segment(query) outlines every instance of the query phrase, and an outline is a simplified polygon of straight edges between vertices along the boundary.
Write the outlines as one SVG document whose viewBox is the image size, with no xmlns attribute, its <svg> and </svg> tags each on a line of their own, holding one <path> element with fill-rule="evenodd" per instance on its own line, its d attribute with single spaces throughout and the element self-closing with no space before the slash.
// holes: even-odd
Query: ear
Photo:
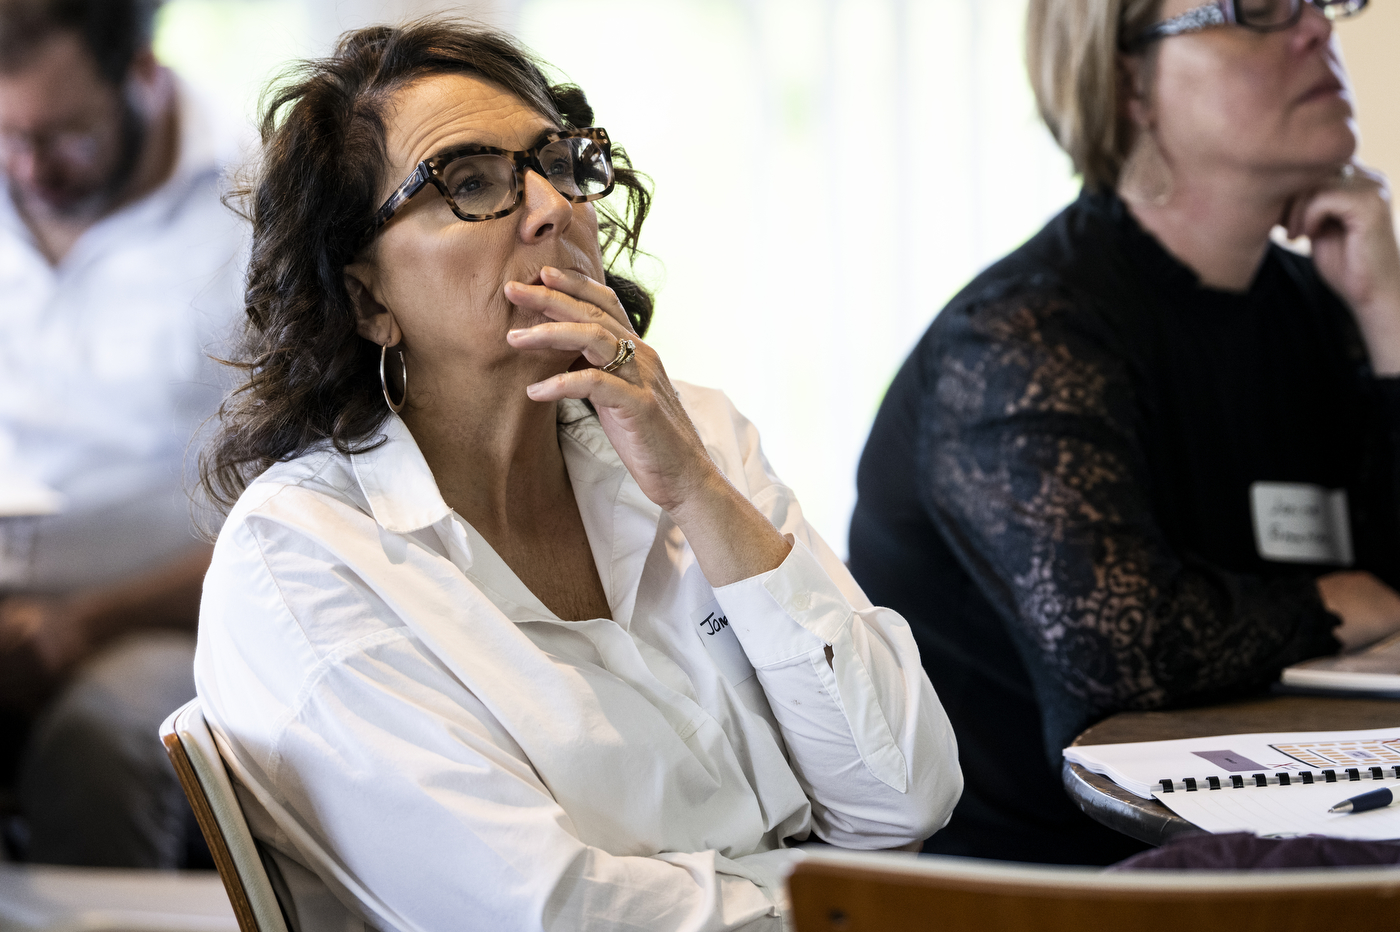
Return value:
<svg viewBox="0 0 1400 932">
<path fill-rule="evenodd" d="M 145 46 L 137 51 L 120 86 L 121 92 L 130 105 L 148 119 L 157 114 L 169 101 L 170 86 L 164 78 L 163 71 L 150 46 Z"/>
<path fill-rule="evenodd" d="M 1150 128 L 1153 121 L 1149 90 L 1150 78 L 1151 56 L 1140 54 L 1121 54 L 1116 55 L 1117 83 L 1117 92 L 1119 115 L 1138 129 Z"/>
<path fill-rule="evenodd" d="M 402 333 L 392 312 L 375 298 L 373 291 L 373 268 L 365 263 L 353 263 L 344 268 L 344 279 L 348 294 L 355 309 L 357 320 L 357 334 L 379 346 L 395 346 L 402 340 Z"/>
<path fill-rule="evenodd" d="M 147 83 L 153 82 L 160 69 L 160 65 L 151 46 L 147 45 L 137 50 L 133 57 L 127 73 L 128 78 Z"/>
</svg>

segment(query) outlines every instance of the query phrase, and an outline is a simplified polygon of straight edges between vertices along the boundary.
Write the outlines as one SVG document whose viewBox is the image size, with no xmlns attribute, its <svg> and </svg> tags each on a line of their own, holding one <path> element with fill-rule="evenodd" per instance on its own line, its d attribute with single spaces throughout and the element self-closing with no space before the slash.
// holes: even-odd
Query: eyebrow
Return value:
<svg viewBox="0 0 1400 932">
<path fill-rule="evenodd" d="M 450 151 L 470 147 L 477 147 L 501 149 L 505 147 L 491 145 L 479 140 L 468 140 L 445 146 L 434 152 L 425 158 L 437 158 Z M 565 131 L 559 127 L 552 126 L 540 131 L 534 138 L 526 150 L 535 149 L 545 144 L 548 136 L 552 134 Z"/>
</svg>

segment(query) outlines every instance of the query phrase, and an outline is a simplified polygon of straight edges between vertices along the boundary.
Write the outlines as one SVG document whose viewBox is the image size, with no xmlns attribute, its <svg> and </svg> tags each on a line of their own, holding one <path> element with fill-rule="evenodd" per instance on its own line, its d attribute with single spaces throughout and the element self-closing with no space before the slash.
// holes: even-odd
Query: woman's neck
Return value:
<svg viewBox="0 0 1400 932">
<path fill-rule="evenodd" d="M 571 502 L 572 492 L 557 435 L 557 405 L 530 401 L 519 378 L 503 377 L 471 380 L 473 385 L 449 385 L 424 379 L 410 385 L 409 406 L 401 413 L 434 476 L 445 502 L 489 538 L 530 532 L 542 513 L 546 513 L 567 497 Z"/>
<path fill-rule="evenodd" d="M 530 401 L 524 386 L 549 374 L 510 365 L 458 372 L 454 379 L 420 378 L 402 414 L 433 473 L 445 502 L 477 531 L 526 588 L 560 619 L 575 620 L 611 617 L 611 607 L 597 567 L 559 443 L 556 404 Z"/>
<path fill-rule="evenodd" d="M 1247 291 L 1266 253 L 1272 228 L 1281 221 L 1293 194 L 1289 188 L 1258 178 L 1219 175 L 1177 178 L 1170 194 L 1159 203 L 1120 192 L 1139 225 L 1155 237 L 1172 255 L 1195 272 L 1204 286 L 1226 291 Z"/>
</svg>

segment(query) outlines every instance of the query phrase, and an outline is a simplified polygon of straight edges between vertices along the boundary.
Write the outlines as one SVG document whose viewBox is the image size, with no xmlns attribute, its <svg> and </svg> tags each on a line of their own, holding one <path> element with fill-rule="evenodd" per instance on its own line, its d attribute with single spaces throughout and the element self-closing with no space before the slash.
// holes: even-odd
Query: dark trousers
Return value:
<svg viewBox="0 0 1400 932">
<path fill-rule="evenodd" d="M 198 851 L 198 836 L 189 807 L 157 734 L 164 717 L 194 696 L 192 668 L 195 640 L 191 633 L 152 631 L 126 635 L 87 660 L 33 721 L 0 720 L 0 758 L 8 758 L 15 792 L 10 799 L 21 815 L 11 840 L 27 862 L 108 867 L 171 868 L 189 866 L 192 849 Z"/>
</svg>

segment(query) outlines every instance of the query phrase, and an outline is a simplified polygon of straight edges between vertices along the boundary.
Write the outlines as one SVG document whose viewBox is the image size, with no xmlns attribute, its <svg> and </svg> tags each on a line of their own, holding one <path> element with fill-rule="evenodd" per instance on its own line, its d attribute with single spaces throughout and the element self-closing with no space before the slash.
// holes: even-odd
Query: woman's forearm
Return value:
<svg viewBox="0 0 1400 932">
<path fill-rule="evenodd" d="M 1393 295 L 1389 294 L 1377 299 L 1368 307 L 1356 309 L 1357 322 L 1367 349 L 1374 374 L 1380 377 L 1391 377 L 1400 376 L 1400 292 Z"/>
<path fill-rule="evenodd" d="M 707 579 L 713 587 L 718 588 L 773 570 L 781 564 L 792 548 L 787 539 L 715 468 L 712 478 L 699 490 L 667 513 L 687 539 Z"/>
</svg>

